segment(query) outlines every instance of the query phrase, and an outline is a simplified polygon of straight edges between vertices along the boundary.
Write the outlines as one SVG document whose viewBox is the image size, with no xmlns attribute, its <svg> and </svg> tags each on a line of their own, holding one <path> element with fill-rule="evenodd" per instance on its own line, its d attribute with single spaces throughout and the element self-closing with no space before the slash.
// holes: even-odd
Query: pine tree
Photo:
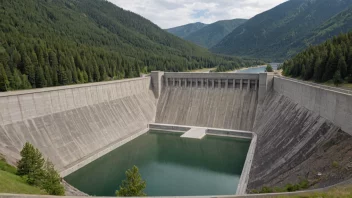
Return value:
<svg viewBox="0 0 352 198">
<path fill-rule="evenodd" d="M 346 79 L 344 78 L 348 75 L 347 72 L 347 68 L 348 70 L 347 65 L 345 59 L 343 56 L 340 56 L 338 61 L 338 65 L 337 67 L 339 71 L 340 69 L 342 79 Z"/>
<path fill-rule="evenodd" d="M 28 79 L 28 76 L 24 74 L 22 76 L 22 84 L 21 89 L 28 89 L 32 88 L 32 87 Z"/>
<path fill-rule="evenodd" d="M 18 167 L 17 174 L 21 176 L 27 175 L 27 183 L 31 184 L 32 185 L 37 185 L 37 186 L 41 185 L 41 181 L 43 177 L 44 172 L 43 172 L 42 168 L 44 164 L 44 160 L 39 150 L 35 148 L 31 144 L 27 142 L 24 146 L 20 153 L 22 158 L 21 159 L 18 163 Z"/>
<path fill-rule="evenodd" d="M 143 191 L 146 187 L 146 182 L 143 180 L 142 179 L 138 169 L 136 166 L 133 166 L 133 168 L 129 170 L 126 171 L 126 181 L 125 179 L 122 183 L 122 186 L 120 186 L 120 190 L 116 191 L 116 195 L 119 196 L 146 196 L 146 195 Z"/>
<path fill-rule="evenodd" d="M 322 60 L 320 56 L 318 56 L 315 61 L 314 64 L 314 77 L 313 77 L 316 82 L 321 82 L 323 73 L 324 73 L 323 68 L 322 66 L 321 68 Z"/>
<path fill-rule="evenodd" d="M 37 66 L 36 69 L 35 80 L 36 88 L 42 88 L 46 86 L 46 82 L 45 80 L 43 68 L 41 66 Z"/>
<path fill-rule="evenodd" d="M 65 190 L 63 186 L 60 182 L 61 179 L 59 174 L 58 173 L 55 169 L 53 164 L 48 160 L 47 160 L 44 166 L 44 174 L 43 181 L 41 186 L 48 194 L 53 195 L 63 195 L 65 194 Z"/>
<path fill-rule="evenodd" d="M 56 53 L 52 51 L 50 51 L 49 54 L 49 61 L 52 68 L 57 68 L 58 66 L 58 61 Z"/>
<path fill-rule="evenodd" d="M 9 87 L 9 83 L 6 72 L 5 71 L 4 67 L 2 63 L 0 63 L 0 91 L 8 91 Z"/>
<path fill-rule="evenodd" d="M 23 62 L 24 70 L 24 75 L 25 73 L 28 77 L 28 79 L 32 86 L 35 86 L 35 70 L 34 66 L 31 61 L 31 59 L 27 56 L 25 56 L 24 59 L 24 64 Z"/>
<path fill-rule="evenodd" d="M 140 68 L 137 62 L 135 62 L 135 77 L 140 77 L 140 72 L 141 74 Z"/>
<path fill-rule="evenodd" d="M 69 82 L 67 75 L 67 73 L 64 67 L 62 66 L 60 66 L 57 74 L 58 79 L 58 83 L 61 85 L 67 85 Z"/>
<path fill-rule="evenodd" d="M 334 75 L 333 77 L 333 81 L 335 86 L 338 86 L 343 83 L 343 79 L 342 79 L 340 70 L 337 70 Z"/>
<path fill-rule="evenodd" d="M 14 69 L 13 77 L 14 81 L 13 85 L 12 83 L 12 88 L 16 90 L 21 89 L 22 89 L 22 76 L 20 72 L 21 71 L 19 71 L 16 69 Z"/>
</svg>

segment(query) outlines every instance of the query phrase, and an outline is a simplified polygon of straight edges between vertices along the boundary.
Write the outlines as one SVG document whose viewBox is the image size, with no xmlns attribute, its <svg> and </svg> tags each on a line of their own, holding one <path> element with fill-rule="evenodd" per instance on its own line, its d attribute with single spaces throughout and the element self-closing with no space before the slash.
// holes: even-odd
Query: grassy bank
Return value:
<svg viewBox="0 0 352 198">
<path fill-rule="evenodd" d="M 348 185 L 350 186 L 345 186 L 335 187 L 325 192 L 307 193 L 303 193 L 298 195 L 284 196 L 277 196 L 277 198 L 351 198 L 352 196 L 352 185 Z"/>
<path fill-rule="evenodd" d="M 5 193 L 26 194 L 47 194 L 42 190 L 38 188 L 27 184 L 24 178 L 21 177 L 16 175 L 16 171 L 17 171 L 15 167 L 11 166 L 5 162 L 6 161 L 0 157 L 0 193 Z"/>
</svg>

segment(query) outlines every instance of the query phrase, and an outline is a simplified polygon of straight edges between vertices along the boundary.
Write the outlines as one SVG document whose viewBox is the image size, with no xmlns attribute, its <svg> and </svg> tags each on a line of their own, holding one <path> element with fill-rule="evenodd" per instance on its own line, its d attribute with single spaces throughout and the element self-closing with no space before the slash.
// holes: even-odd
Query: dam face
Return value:
<svg viewBox="0 0 352 198">
<path fill-rule="evenodd" d="M 253 161 L 249 166 L 250 172 L 247 191 L 265 186 L 282 187 L 289 183 L 296 184 L 303 178 L 314 184 L 311 188 L 316 188 L 338 183 L 352 177 L 352 97 L 350 93 L 279 77 L 269 73 L 257 74 L 217 73 L 175 73 L 153 72 L 150 77 L 118 81 L 11 92 L 0 94 L 0 153 L 13 163 L 20 158 L 19 153 L 26 141 L 30 142 L 55 164 L 61 175 L 65 176 L 94 160 L 148 131 L 148 123 L 169 124 L 251 131 L 257 134 L 257 141 Z M 332 166 L 333 161 L 339 165 L 338 169 Z"/>
<path fill-rule="evenodd" d="M 165 73 L 164 78 L 165 85 L 158 102 L 156 122 L 161 123 L 184 125 L 210 127 L 242 130 L 251 131 L 253 127 L 258 100 L 259 80 L 259 74 L 212 74 L 190 73 Z"/>
<path fill-rule="evenodd" d="M 140 78 L 138 79 L 70 86 L 4 93 L 0 94 L 0 153 L 4 155 L 10 162 L 14 162 L 20 158 L 19 153 L 25 142 L 30 142 L 42 152 L 44 156 L 49 158 L 60 172 L 67 170 L 83 160 L 88 160 L 96 154 L 102 152 L 120 141 L 125 139 L 145 129 L 148 123 L 153 122 L 155 118 L 156 106 L 156 100 L 150 88 L 150 78 Z"/>
</svg>

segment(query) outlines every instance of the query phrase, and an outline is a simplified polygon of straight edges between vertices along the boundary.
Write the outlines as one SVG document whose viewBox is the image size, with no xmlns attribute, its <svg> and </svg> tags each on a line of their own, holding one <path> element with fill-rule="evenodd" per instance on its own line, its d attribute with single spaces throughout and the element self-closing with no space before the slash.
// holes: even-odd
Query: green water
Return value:
<svg viewBox="0 0 352 198">
<path fill-rule="evenodd" d="M 206 136 L 201 140 L 180 138 L 180 133 L 163 133 L 151 131 L 143 135 L 100 158 L 66 177 L 65 180 L 80 190 L 90 195 L 103 196 L 113 196 L 124 178 L 125 180 L 125 171 L 135 165 L 139 168 L 142 178 L 146 181 L 148 187 L 144 190 L 148 196 L 174 196 L 197 195 L 226 195 L 235 194 L 250 143 L 250 140 L 210 136 Z"/>
</svg>

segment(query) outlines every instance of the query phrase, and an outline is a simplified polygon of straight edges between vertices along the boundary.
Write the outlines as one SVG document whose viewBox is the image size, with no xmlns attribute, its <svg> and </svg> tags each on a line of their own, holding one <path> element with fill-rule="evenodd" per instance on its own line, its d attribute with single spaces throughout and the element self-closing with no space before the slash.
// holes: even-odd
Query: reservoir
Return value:
<svg viewBox="0 0 352 198">
<path fill-rule="evenodd" d="M 261 66 L 257 67 L 254 67 L 241 70 L 235 71 L 237 73 L 264 73 L 266 68 L 266 66 Z M 270 65 L 274 68 L 272 69 L 277 70 L 277 66 L 278 67 L 280 63 L 270 63 Z"/>
<path fill-rule="evenodd" d="M 115 192 L 119 187 L 125 178 L 125 171 L 136 165 L 142 177 L 146 182 L 147 186 L 144 192 L 149 196 L 181 196 L 212 195 L 235 195 L 238 184 L 250 144 L 250 140 L 226 137 L 207 135 L 201 140 L 195 139 L 181 138 L 182 133 L 174 133 L 155 131 L 150 131 L 144 134 L 109 153 L 66 177 L 65 180 L 78 189 L 90 195 L 101 196 L 115 196 Z"/>
</svg>

